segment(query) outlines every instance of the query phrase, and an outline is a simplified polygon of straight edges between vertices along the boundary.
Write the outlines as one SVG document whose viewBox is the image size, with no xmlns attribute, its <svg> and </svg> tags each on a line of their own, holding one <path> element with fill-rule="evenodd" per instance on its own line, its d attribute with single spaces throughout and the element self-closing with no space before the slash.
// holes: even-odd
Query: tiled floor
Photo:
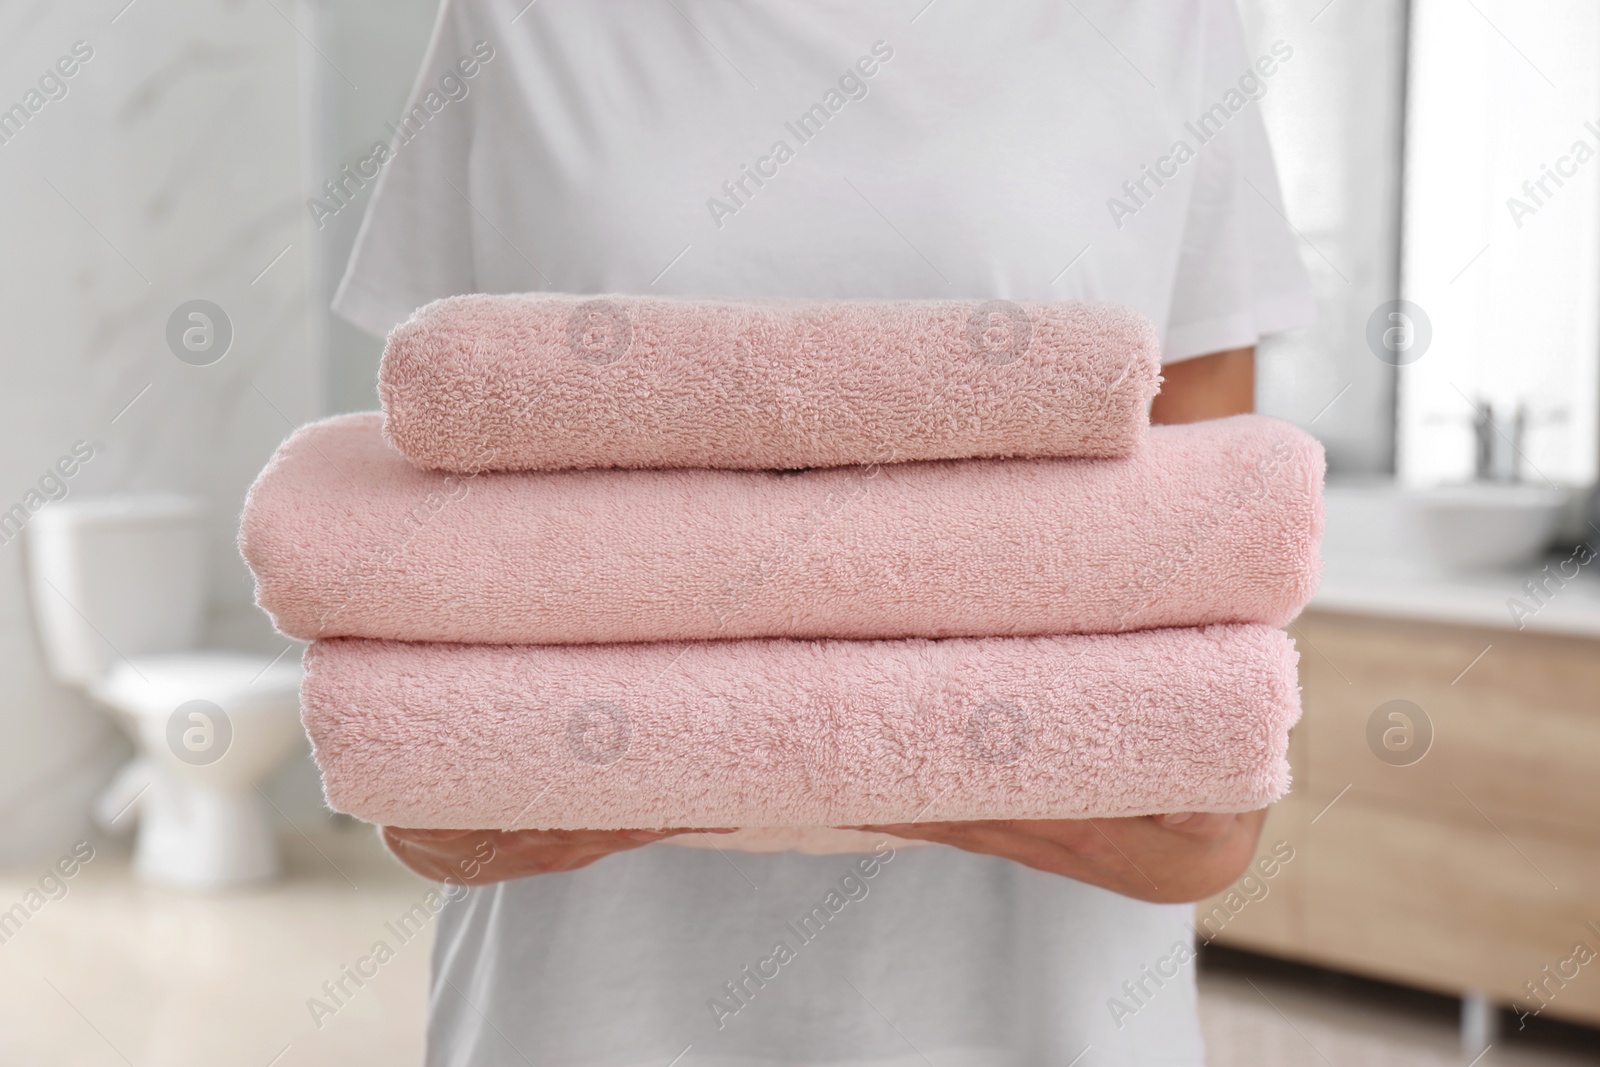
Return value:
<svg viewBox="0 0 1600 1067">
<path fill-rule="evenodd" d="M 346 965 L 369 953 L 375 940 L 398 941 L 383 925 L 418 902 L 430 887 L 388 860 L 369 830 L 354 828 L 329 838 L 289 840 L 289 878 L 269 889 L 202 897 L 148 887 L 130 878 L 124 857 L 102 852 L 68 883 L 68 894 L 45 905 L 0 948 L 0 1063 L 8 1067 L 220 1067 L 341 1067 L 419 1064 L 430 935 L 398 947 L 393 958 L 333 1016 L 315 1020 L 307 1002 Z M 0 878 L 0 909 L 20 899 L 30 884 L 22 871 Z"/>
<path fill-rule="evenodd" d="M 374 1064 L 396 1067 L 419 1063 L 429 934 L 401 944 L 388 925 L 422 899 L 430 887 L 389 862 L 368 830 L 355 828 L 325 837 L 289 840 L 290 877 L 271 889 L 204 898 L 150 888 L 130 879 L 124 857 L 103 851 L 0 944 L 0 1063 L 7 1067 L 218 1067 L 327 1067 Z M 1202 972 L 1202 1017 L 1215 1067 L 1399 1067 L 1465 1067 L 1448 1002 L 1230 957 L 1210 962 Z M 1553 1067 L 1600 1062 L 1600 1056 L 1578 1044 L 1597 1035 L 1580 1032 L 1557 1041 L 1510 1040 L 1497 1044 L 1475 1067 Z M 316 1018 L 308 1003 L 346 965 L 368 954 L 380 939 L 396 951 L 333 1015 Z M 12 871 L 0 877 L 0 911 L 23 899 L 38 878 Z"/>
<path fill-rule="evenodd" d="M 1213 1067 L 1469 1067 L 1564 1067 L 1600 1063 L 1600 1032 L 1545 1022 L 1523 1034 L 1512 1033 L 1513 1019 L 1480 1060 L 1460 1050 L 1458 1001 L 1235 954 L 1209 956 L 1200 973 L 1202 1022 Z"/>
</svg>

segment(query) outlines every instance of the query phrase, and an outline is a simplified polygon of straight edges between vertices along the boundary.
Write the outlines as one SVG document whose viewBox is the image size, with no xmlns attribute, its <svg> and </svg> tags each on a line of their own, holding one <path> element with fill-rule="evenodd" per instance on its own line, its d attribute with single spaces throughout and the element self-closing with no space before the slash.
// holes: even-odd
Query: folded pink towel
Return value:
<svg viewBox="0 0 1600 1067">
<path fill-rule="evenodd" d="M 1124 459 L 946 461 L 780 473 L 706 470 L 615 470 L 464 475 L 420 471 L 384 443 L 376 413 L 338 417 L 300 429 L 280 448 L 250 492 L 242 519 L 241 548 L 257 578 L 257 598 L 283 632 L 302 639 L 341 636 L 458 642 L 552 644 L 761 637 L 880 638 L 1092 633 L 1228 622 L 1286 623 L 1305 604 L 1317 581 L 1323 459 L 1320 444 L 1289 424 L 1256 415 L 1152 430 L 1138 452 Z"/>
<path fill-rule="evenodd" d="M 426 305 L 391 333 L 378 381 L 392 445 L 423 468 L 458 471 L 626 467 L 795 468 L 949 458 L 1020 456 L 1108 456 L 1125 454 L 1139 442 L 1160 376 L 1156 329 L 1135 311 L 1111 305 L 996 301 L 741 301 L 620 296 L 600 298 L 538 294 L 456 296 Z"/>
<path fill-rule="evenodd" d="M 1293 645 L 1281 631 L 1258 624 L 1113 635 L 864 642 L 782 640 L 574 646 L 479 646 L 336 639 L 316 642 L 307 653 L 301 705 L 331 807 L 376 823 L 427 828 L 618 828 L 824 826 L 948 819 L 1111 817 L 1179 811 L 1244 811 L 1270 803 L 1288 789 L 1287 732 L 1299 713 Z"/>
</svg>

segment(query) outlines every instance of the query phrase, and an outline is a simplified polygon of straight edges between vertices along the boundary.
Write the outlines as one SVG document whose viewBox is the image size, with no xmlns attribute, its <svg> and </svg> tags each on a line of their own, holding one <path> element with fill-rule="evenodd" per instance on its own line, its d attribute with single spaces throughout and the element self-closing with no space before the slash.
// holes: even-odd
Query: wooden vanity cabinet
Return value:
<svg viewBox="0 0 1600 1067">
<path fill-rule="evenodd" d="M 1197 906 L 1197 929 L 1204 940 L 1450 994 L 1478 994 L 1516 1009 L 1600 1025 L 1600 640 L 1310 611 L 1289 628 L 1299 648 L 1305 714 L 1291 737 L 1294 789 L 1269 815 L 1260 855 L 1293 855 L 1273 873 Z"/>
</svg>

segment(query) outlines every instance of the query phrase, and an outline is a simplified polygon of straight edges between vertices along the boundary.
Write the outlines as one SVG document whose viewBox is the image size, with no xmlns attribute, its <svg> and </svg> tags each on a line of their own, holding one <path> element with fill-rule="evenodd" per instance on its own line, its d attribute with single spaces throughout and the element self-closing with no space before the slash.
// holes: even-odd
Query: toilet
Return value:
<svg viewBox="0 0 1600 1067">
<path fill-rule="evenodd" d="M 50 672 L 57 680 L 82 690 L 113 712 L 133 740 L 140 754 L 123 768 L 96 804 L 96 818 L 107 829 L 120 829 L 137 820 L 134 870 L 146 880 L 189 889 L 212 889 L 269 879 L 280 869 L 270 803 L 259 788 L 299 744 L 298 653 L 271 658 L 197 649 L 205 606 L 203 504 L 195 498 L 175 495 L 130 495 L 54 502 L 32 517 L 27 528 L 29 578 L 37 627 Z"/>
</svg>

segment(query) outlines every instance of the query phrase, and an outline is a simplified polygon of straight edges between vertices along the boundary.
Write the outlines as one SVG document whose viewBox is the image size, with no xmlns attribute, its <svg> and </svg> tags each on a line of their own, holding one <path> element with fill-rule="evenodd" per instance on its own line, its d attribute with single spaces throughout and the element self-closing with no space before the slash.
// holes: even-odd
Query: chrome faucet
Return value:
<svg viewBox="0 0 1600 1067">
<path fill-rule="evenodd" d="M 1492 404 L 1481 398 L 1474 406 L 1472 425 L 1475 446 L 1474 467 L 1474 480 L 1514 482 L 1518 480 L 1518 465 L 1513 450 L 1520 448 L 1515 438 L 1520 435 L 1520 418 L 1513 420 L 1512 432 L 1515 436 L 1508 441 L 1501 426 L 1497 424 Z M 1523 409 L 1520 403 L 1517 409 L 1519 417 Z"/>
<path fill-rule="evenodd" d="M 1517 401 L 1509 419 L 1498 418 L 1491 402 L 1481 397 L 1474 405 L 1473 426 L 1475 448 L 1474 467 L 1474 480 L 1509 484 L 1523 482 L 1525 474 L 1524 442 L 1528 428 L 1536 422 L 1550 423 L 1564 421 L 1566 410 L 1555 410 L 1534 419 L 1524 401 Z"/>
</svg>

